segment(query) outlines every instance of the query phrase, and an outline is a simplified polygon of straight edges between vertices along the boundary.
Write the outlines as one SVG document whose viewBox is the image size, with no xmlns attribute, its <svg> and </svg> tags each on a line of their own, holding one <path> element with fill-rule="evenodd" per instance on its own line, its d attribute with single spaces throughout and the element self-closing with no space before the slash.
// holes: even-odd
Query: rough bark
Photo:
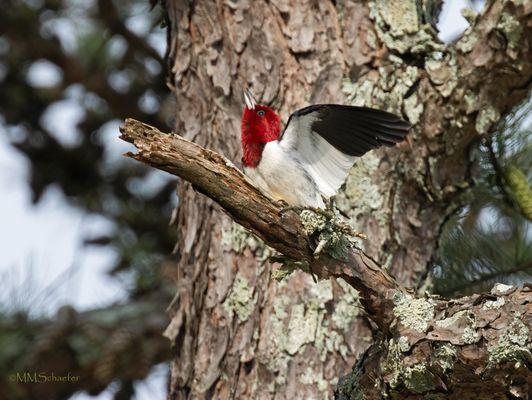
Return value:
<svg viewBox="0 0 532 400">
<path fill-rule="evenodd" d="M 169 83 L 177 98 L 176 131 L 184 134 L 187 139 L 225 155 L 236 164 L 240 157 L 238 138 L 242 88 L 249 83 L 260 101 L 275 105 L 285 119 L 291 111 L 308 103 L 335 102 L 374 106 L 405 114 L 415 126 L 408 142 L 394 149 L 372 153 L 360 160 L 352 171 L 338 204 L 370 239 L 363 249 L 405 286 L 417 286 L 435 255 L 440 230 L 448 215 L 459 206 L 460 196 L 471 183 L 470 146 L 488 132 L 497 119 L 527 95 L 531 80 L 530 27 L 530 6 L 525 1 L 493 1 L 473 23 L 472 28 L 452 47 L 438 42 L 431 24 L 439 2 L 337 1 L 193 1 L 165 1 L 169 24 Z M 262 262 L 270 251 L 220 213 L 219 209 L 183 182 L 178 189 L 180 204 L 175 221 L 179 228 L 178 295 L 168 333 L 176 347 L 169 398 L 249 398 L 321 398 L 330 396 L 339 376 L 345 373 L 372 342 L 372 330 L 356 308 L 356 295 L 341 279 L 314 283 L 309 275 L 299 272 L 279 284 L 270 278 L 272 265 Z"/>
<path fill-rule="evenodd" d="M 392 394 L 394 398 L 408 398 L 419 394 L 457 399 L 472 393 L 479 398 L 498 398 L 523 397 L 529 394 L 532 362 L 530 331 L 532 327 L 532 291 L 530 287 L 518 289 L 510 286 L 496 285 L 491 293 L 447 301 L 436 297 L 415 297 L 402 288 L 378 265 L 346 240 L 340 240 L 317 255 L 316 237 L 324 228 L 312 220 L 294 213 L 283 213 L 283 205 L 272 202 L 258 191 L 226 158 L 175 135 L 165 135 L 154 128 L 133 120 L 127 120 L 122 129 L 122 138 L 134 144 L 139 150 L 137 154 L 129 153 L 131 157 L 190 181 L 198 190 L 217 202 L 236 221 L 249 229 L 271 247 L 296 260 L 308 263 L 310 271 L 322 279 L 342 279 L 358 291 L 367 314 L 380 329 L 380 338 L 369 350 L 357 372 L 362 371 L 343 380 L 338 390 L 339 398 L 378 398 L 383 393 Z"/>
</svg>

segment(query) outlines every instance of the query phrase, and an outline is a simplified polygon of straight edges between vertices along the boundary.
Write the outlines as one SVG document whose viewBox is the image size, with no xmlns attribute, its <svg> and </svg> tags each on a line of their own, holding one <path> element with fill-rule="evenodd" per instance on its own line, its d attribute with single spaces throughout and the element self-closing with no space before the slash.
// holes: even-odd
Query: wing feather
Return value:
<svg viewBox="0 0 532 400">
<path fill-rule="evenodd" d="M 290 117 L 279 143 L 288 151 L 295 153 L 304 166 L 309 172 L 322 194 L 327 197 L 333 196 L 344 182 L 357 157 L 361 156 L 370 150 L 383 146 L 393 146 L 404 139 L 410 128 L 410 124 L 394 114 L 372 108 L 325 104 L 308 106 L 293 113 Z"/>
</svg>

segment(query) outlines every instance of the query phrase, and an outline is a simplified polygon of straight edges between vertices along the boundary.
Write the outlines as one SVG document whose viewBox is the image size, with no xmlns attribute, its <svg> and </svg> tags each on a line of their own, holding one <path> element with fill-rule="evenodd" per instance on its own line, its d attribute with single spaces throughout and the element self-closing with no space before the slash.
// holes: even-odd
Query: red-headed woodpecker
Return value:
<svg viewBox="0 0 532 400">
<path fill-rule="evenodd" d="M 250 90 L 244 90 L 245 106 L 241 127 L 241 139 L 243 151 L 243 163 L 245 172 L 261 190 L 275 200 L 283 200 L 291 206 L 324 208 L 324 199 L 334 196 L 345 180 L 356 159 L 370 150 L 382 146 L 392 146 L 403 140 L 411 125 L 394 114 L 371 108 L 330 104 L 312 105 L 298 110 L 291 115 L 285 128 L 281 131 L 281 120 L 278 114 L 268 106 L 257 104 Z"/>
</svg>

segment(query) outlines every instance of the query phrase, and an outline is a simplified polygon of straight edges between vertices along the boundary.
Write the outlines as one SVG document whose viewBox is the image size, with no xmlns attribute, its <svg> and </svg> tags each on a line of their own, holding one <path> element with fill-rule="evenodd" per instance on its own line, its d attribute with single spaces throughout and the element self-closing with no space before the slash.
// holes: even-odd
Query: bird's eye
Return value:
<svg viewBox="0 0 532 400">
<path fill-rule="evenodd" d="M 261 117 L 265 115 L 265 111 L 263 110 L 259 110 L 257 113 L 258 116 L 262 116 Z"/>
</svg>

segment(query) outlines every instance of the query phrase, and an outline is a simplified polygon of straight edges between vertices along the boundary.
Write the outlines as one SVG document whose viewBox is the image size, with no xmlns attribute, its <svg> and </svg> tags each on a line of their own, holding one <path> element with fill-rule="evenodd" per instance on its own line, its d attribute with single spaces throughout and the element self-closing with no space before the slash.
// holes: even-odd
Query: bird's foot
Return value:
<svg viewBox="0 0 532 400">
<path fill-rule="evenodd" d="M 367 235 L 361 232 L 354 230 L 347 220 L 343 218 L 339 214 L 336 209 L 324 209 L 307 208 L 303 209 L 313 212 L 317 216 L 324 218 L 323 223 L 331 229 L 335 230 L 345 235 L 354 237 L 362 239 L 367 239 Z"/>
<path fill-rule="evenodd" d="M 283 201 L 277 201 L 282 207 L 279 211 L 281 215 L 286 213 L 290 211 L 294 211 L 298 214 L 306 210 L 310 211 L 314 213 L 322 216 L 330 220 L 334 215 L 332 211 L 320 208 L 311 207 L 307 206 L 299 206 L 289 205 Z"/>
<path fill-rule="evenodd" d="M 334 199 L 334 197 L 330 197 L 326 198 L 327 197 L 322 197 L 325 205 L 325 209 L 332 211 L 333 211 L 336 209 Z"/>
<path fill-rule="evenodd" d="M 367 239 L 367 237 L 364 233 L 356 231 L 350 226 L 348 222 L 341 217 L 334 204 L 334 200 L 330 198 L 328 199 L 324 199 L 325 203 L 325 208 L 321 208 L 305 206 L 306 207 L 290 205 L 283 200 L 277 200 L 277 203 L 282 206 L 280 213 L 282 215 L 292 210 L 301 216 L 303 211 L 309 211 L 325 219 L 324 224 L 326 221 L 343 234 L 362 239 Z"/>
<path fill-rule="evenodd" d="M 335 207 L 334 197 L 331 197 L 324 200 L 326 206 L 326 210 L 331 214 L 330 220 L 331 219 L 332 224 L 345 234 L 355 237 L 363 239 L 367 239 L 367 235 L 361 232 L 355 231 L 350 225 L 347 220 L 341 218 L 340 214 L 347 218 L 350 218 Z"/>
<path fill-rule="evenodd" d="M 339 230 L 348 235 L 362 239 L 366 240 L 368 236 L 364 233 L 356 231 L 350 226 L 348 222 L 343 220 L 338 219 L 334 221 L 333 222 L 333 223 Z"/>
<path fill-rule="evenodd" d="M 298 213 L 301 211 L 301 207 L 297 206 L 290 205 L 285 201 L 281 199 L 276 201 L 276 205 L 277 203 L 281 208 L 278 212 L 282 215 L 290 211 L 293 211 Z"/>
<path fill-rule="evenodd" d="M 308 207 L 303 208 L 311 211 L 326 218 L 328 220 L 333 220 L 336 215 L 335 209 L 333 208 L 324 208 Z"/>
</svg>

